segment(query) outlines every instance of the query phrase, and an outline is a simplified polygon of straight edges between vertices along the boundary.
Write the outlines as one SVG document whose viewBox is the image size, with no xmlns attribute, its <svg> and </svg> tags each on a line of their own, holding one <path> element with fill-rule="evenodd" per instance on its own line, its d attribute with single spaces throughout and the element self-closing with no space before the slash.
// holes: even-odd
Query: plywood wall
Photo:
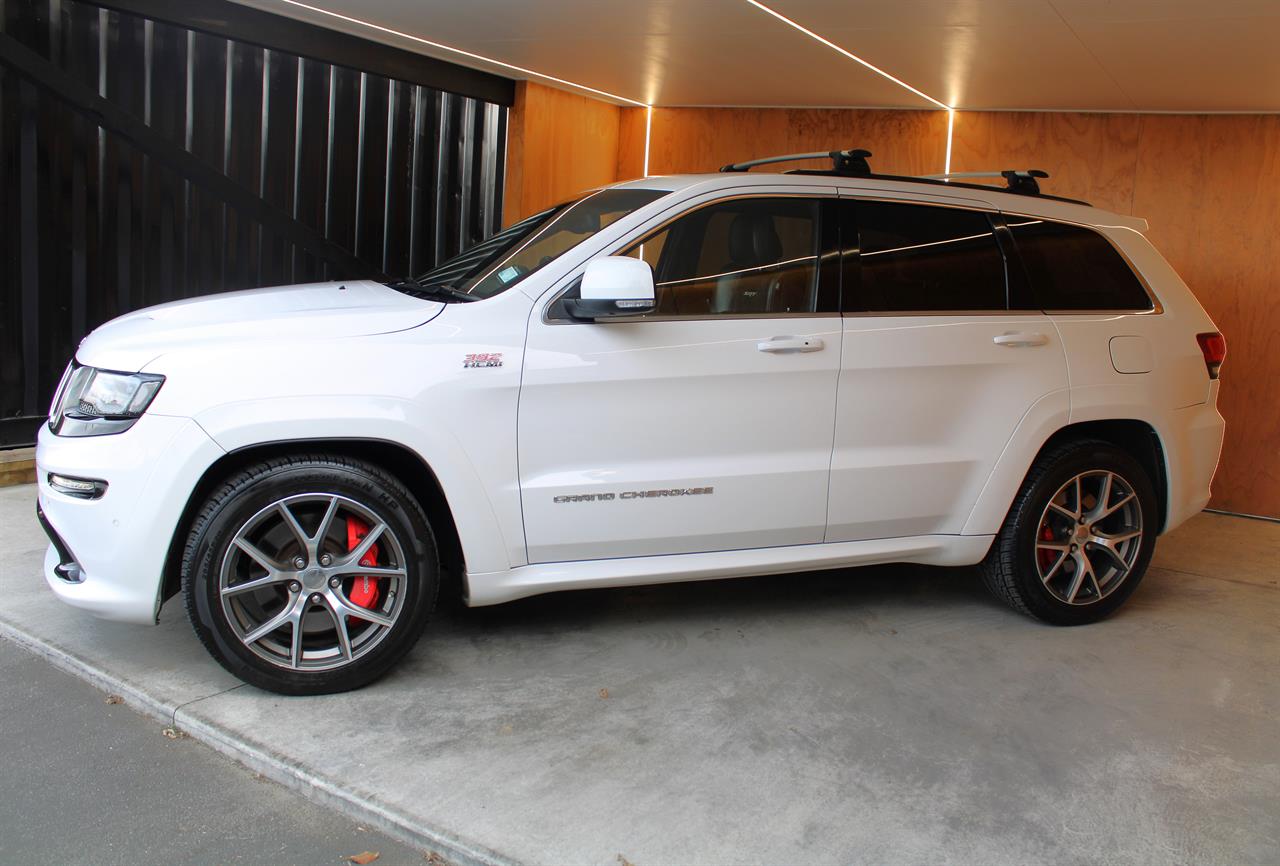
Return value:
<svg viewBox="0 0 1280 866">
<path fill-rule="evenodd" d="M 532 82 L 519 82 L 515 102 L 509 116 L 506 180 L 504 196 L 504 224 L 509 224 L 589 188 L 612 183 L 616 180 L 619 148 L 620 107 Z"/>
<path fill-rule="evenodd" d="M 1130 213 L 1137 162 L 1141 116 L 1130 114 L 1080 114 L 1023 112 L 958 112 L 954 121 L 952 171 L 973 171 L 1010 168 L 1042 168 L 1052 175 L 1043 185 L 1046 192 L 1082 199 L 1109 210 Z"/>
<path fill-rule="evenodd" d="M 1228 339 L 1228 358 L 1223 368 L 1220 406 L 1228 422 L 1224 455 L 1215 484 L 1214 507 L 1280 518 L 1280 303 L 1280 116 L 1143 116 L 1133 210 L 1151 221 L 1151 238 L 1195 292 Z"/>
<path fill-rule="evenodd" d="M 941 172 L 944 166 L 946 117 L 942 112 L 832 109 L 654 108 L 650 147 L 650 175 L 714 171 L 724 164 L 778 154 L 862 147 L 874 152 L 874 165 L 882 172 L 912 174 Z M 625 178 L 643 163 L 643 135 L 627 137 L 625 143 L 632 149 L 619 154 L 619 173 Z M 634 109 L 643 133 L 643 109 Z M 780 171 L 800 165 L 780 164 Z"/>
<path fill-rule="evenodd" d="M 1220 405 L 1229 427 L 1211 506 L 1280 518 L 1280 303 L 1280 115 L 1192 116 L 1011 112 L 959 112 L 955 120 L 951 169 L 958 171 L 1014 167 L 1041 167 L 1052 174 L 1046 190 L 1149 219 L 1152 240 L 1191 286 L 1229 340 Z M 944 112 L 823 109 L 656 108 L 651 112 L 649 174 L 713 171 L 725 163 L 774 154 L 859 146 L 871 150 L 876 171 L 915 175 L 942 171 L 945 158 L 947 117 Z M 523 85 L 513 115 L 506 211 L 509 221 L 586 187 L 643 175 L 646 110 L 608 106 L 537 85 Z"/>
</svg>

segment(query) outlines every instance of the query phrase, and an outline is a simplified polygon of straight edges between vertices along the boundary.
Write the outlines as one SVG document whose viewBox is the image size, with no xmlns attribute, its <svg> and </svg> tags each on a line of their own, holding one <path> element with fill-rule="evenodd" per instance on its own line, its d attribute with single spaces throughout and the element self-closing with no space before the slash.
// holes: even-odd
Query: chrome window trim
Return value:
<svg viewBox="0 0 1280 866">
<path fill-rule="evenodd" d="M 1154 308 L 1145 310 L 1131 309 L 1050 310 L 1043 311 L 1046 315 L 1057 316 L 1098 316 L 1102 315 L 1113 316 L 1149 316 L 1163 314 L 1164 310 L 1162 306 L 1157 303 Z"/>
<path fill-rule="evenodd" d="M 545 321 L 547 325 L 584 324 L 606 325 L 611 324 L 631 324 L 649 322 L 708 322 L 734 320 L 774 320 L 782 318 L 792 319 L 801 318 L 813 319 L 818 318 L 839 318 L 843 315 L 838 312 L 823 312 L 819 313 L 778 313 L 718 314 L 691 316 L 640 316 L 632 317 L 614 316 L 594 322 L 587 321 L 554 319 Z"/>
</svg>

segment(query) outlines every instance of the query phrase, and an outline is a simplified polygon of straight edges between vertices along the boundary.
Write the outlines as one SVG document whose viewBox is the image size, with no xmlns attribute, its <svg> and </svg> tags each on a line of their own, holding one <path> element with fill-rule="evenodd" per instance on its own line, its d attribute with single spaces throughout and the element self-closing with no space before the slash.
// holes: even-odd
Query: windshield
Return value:
<svg viewBox="0 0 1280 866">
<path fill-rule="evenodd" d="M 636 189 L 606 189 L 546 210 L 511 226 L 416 278 L 416 282 L 425 287 L 441 286 L 482 299 L 498 294 L 622 217 L 667 194 L 664 190 Z"/>
</svg>

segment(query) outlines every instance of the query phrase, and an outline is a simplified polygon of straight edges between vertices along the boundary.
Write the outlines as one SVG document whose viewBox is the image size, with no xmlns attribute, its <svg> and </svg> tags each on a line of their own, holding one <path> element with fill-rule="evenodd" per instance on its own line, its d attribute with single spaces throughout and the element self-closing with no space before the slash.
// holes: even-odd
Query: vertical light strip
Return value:
<svg viewBox="0 0 1280 866">
<path fill-rule="evenodd" d="M 944 174 L 948 174 L 951 172 L 952 150 L 953 134 L 955 113 L 954 109 L 949 108 L 948 113 L 945 155 Z"/>
<path fill-rule="evenodd" d="M 296 0 L 276 0 L 282 3 L 412 41 L 417 43 L 518 72 L 523 74 L 603 96 L 609 99 L 638 107 L 646 107 L 646 103 L 578 83 L 498 60 L 494 58 L 468 51 L 367 21 Z"/>
<path fill-rule="evenodd" d="M 812 31 L 795 21 L 770 8 L 757 0 L 745 0 L 750 4 L 772 16 L 811 38 L 821 43 L 883 77 L 942 109 L 950 110 L 950 106 L 928 95 L 871 63 Z"/>
<path fill-rule="evenodd" d="M 643 177 L 649 177 L 651 133 L 653 110 L 653 106 L 646 106 L 646 122 L 643 165 Z"/>
</svg>

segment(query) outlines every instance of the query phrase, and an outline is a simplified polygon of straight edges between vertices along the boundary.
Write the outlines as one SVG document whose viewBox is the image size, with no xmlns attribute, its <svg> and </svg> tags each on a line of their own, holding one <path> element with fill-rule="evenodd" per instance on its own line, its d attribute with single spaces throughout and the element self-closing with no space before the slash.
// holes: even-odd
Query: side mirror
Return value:
<svg viewBox="0 0 1280 866">
<path fill-rule="evenodd" d="M 621 256 L 609 256 L 596 259 L 588 263 L 581 280 L 580 299 L 564 299 L 564 308 L 575 320 L 592 321 L 614 317 L 635 316 L 652 312 L 655 307 L 655 290 L 652 269 L 648 263 L 640 259 Z"/>
</svg>

